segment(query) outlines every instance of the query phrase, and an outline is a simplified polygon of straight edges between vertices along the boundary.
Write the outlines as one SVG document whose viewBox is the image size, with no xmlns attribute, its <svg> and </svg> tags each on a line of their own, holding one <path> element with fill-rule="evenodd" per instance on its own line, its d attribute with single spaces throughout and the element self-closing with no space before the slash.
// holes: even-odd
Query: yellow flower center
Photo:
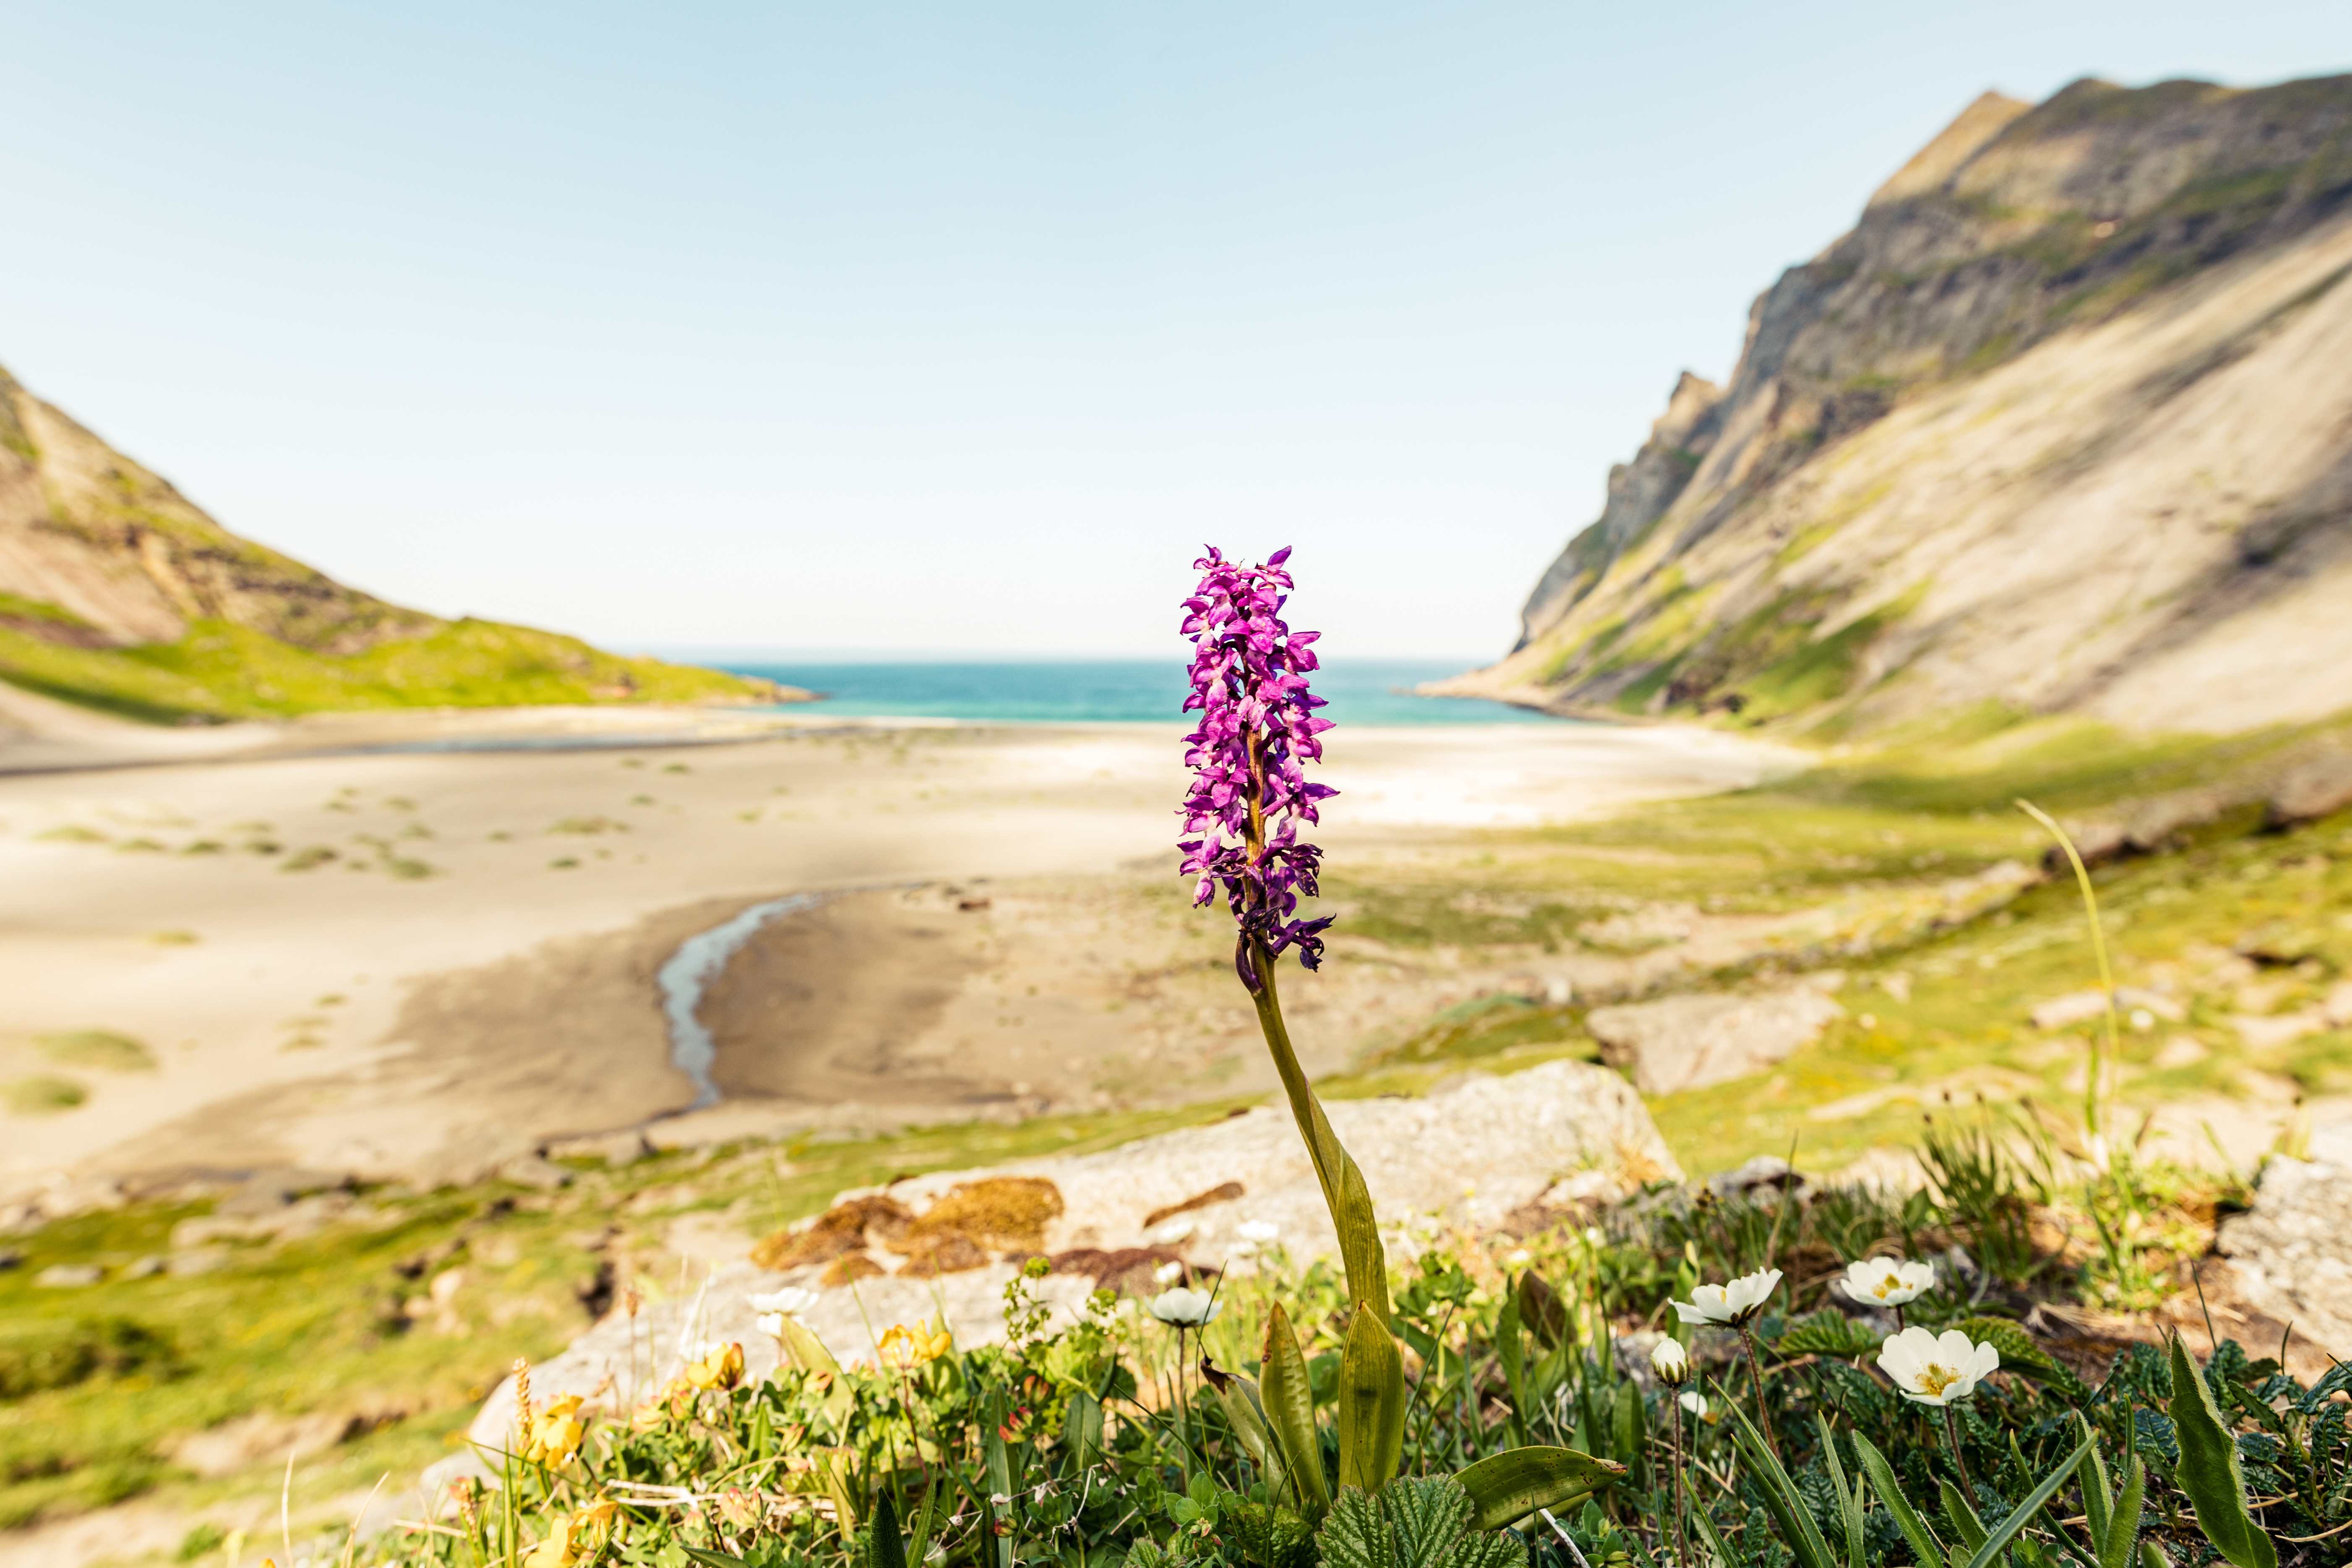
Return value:
<svg viewBox="0 0 2352 1568">
<path fill-rule="evenodd" d="M 1874 1293 L 1883 1300 L 1900 1287 L 1900 1278 L 1892 1270 L 1883 1276 Z"/>
<path fill-rule="evenodd" d="M 1916 1382 L 1923 1393 L 1931 1396 L 1939 1395 L 1948 1387 L 1961 1379 L 1958 1371 L 1945 1368 L 1940 1363 L 1929 1363 L 1921 1368 L 1916 1375 Z"/>
</svg>

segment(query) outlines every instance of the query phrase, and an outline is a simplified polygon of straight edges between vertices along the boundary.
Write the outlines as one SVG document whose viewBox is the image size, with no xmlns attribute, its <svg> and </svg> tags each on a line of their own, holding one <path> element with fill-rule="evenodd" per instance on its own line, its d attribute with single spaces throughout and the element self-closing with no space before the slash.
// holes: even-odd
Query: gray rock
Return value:
<svg viewBox="0 0 2352 1568">
<path fill-rule="evenodd" d="M 2218 1250 L 2233 1260 L 2242 1293 L 2250 1303 L 2276 1320 L 2294 1323 L 2296 1335 L 2315 1342 L 2337 1359 L 2352 1358 L 2352 1122 L 2333 1122 L 2313 1130 L 2305 1160 L 2273 1154 L 2263 1166 L 2252 1210 L 2222 1222 L 2217 1241 Z"/>
<path fill-rule="evenodd" d="M 2352 805 L 2352 752 L 2332 752 L 2311 759 L 2287 771 L 2273 792 L 2265 810 L 2265 826 L 2281 829 L 2322 818 Z"/>
<path fill-rule="evenodd" d="M 277 1165 L 256 1170 L 243 1179 L 235 1192 L 215 1207 L 215 1214 L 226 1216 L 266 1216 L 306 1195 L 348 1188 L 353 1184 L 349 1173 Z"/>
<path fill-rule="evenodd" d="M 281 1463 L 289 1458 L 331 1447 L 341 1441 L 353 1425 L 351 1416 L 324 1413 L 286 1417 L 257 1411 L 181 1438 L 168 1447 L 169 1457 L 181 1467 L 210 1479 L 226 1477 L 263 1462 Z"/>
<path fill-rule="evenodd" d="M 1478 1077 L 1432 1098 L 1332 1102 L 1326 1109 L 1333 1128 L 1365 1173 L 1392 1260 L 1406 1261 L 1456 1225 L 1494 1226 L 1569 1178 L 1580 1194 L 1622 1193 L 1638 1181 L 1682 1174 L 1634 1090 L 1617 1074 L 1584 1062 L 1556 1061 L 1504 1078 Z M 1308 1157 L 1286 1109 L 1260 1108 L 1214 1124 L 1179 1131 L 1096 1154 L 1024 1161 L 982 1170 L 938 1173 L 891 1184 L 889 1195 L 918 1214 L 958 1185 L 989 1175 L 1034 1175 L 1054 1182 L 1066 1210 L 1045 1228 L 1045 1251 L 1141 1247 L 1150 1215 L 1233 1182 L 1244 1195 L 1179 1215 L 1186 1234 L 1170 1241 L 1200 1264 L 1245 1263 L 1258 1246 L 1279 1245 L 1297 1262 L 1336 1251 L 1336 1237 Z M 746 1263 L 721 1269 L 685 1299 L 649 1304 L 633 1320 L 618 1310 L 531 1375 L 535 1400 L 563 1393 L 601 1395 L 618 1408 L 648 1396 L 705 1345 L 740 1342 L 754 1377 L 777 1365 L 776 1344 L 758 1330 L 747 1295 L 788 1285 L 816 1289 L 817 1268 L 763 1274 Z M 1004 1286 L 1016 1270 L 1003 1261 L 931 1279 L 892 1275 L 819 1291 L 803 1319 L 840 1359 L 873 1359 L 875 1333 L 944 1312 L 961 1344 L 1002 1342 Z M 1073 1321 L 1095 1284 L 1086 1274 L 1055 1274 L 1031 1284 L 1058 1322 Z M 511 1379 L 494 1392 L 470 1428 L 475 1442 L 501 1442 L 514 1417 Z"/>
<path fill-rule="evenodd" d="M 120 1278 L 124 1280 L 135 1280 L 148 1279 L 165 1272 L 168 1261 L 161 1255 L 147 1255 L 133 1261 L 122 1269 Z"/>
<path fill-rule="evenodd" d="M 35 1276 L 34 1283 L 38 1287 L 58 1289 L 81 1288 L 98 1285 L 104 1278 L 104 1269 L 95 1265 L 56 1264 L 45 1268 Z"/>
<path fill-rule="evenodd" d="M 1817 987 L 1808 985 L 1748 995 L 1693 994 L 1597 1009 L 1588 1016 L 1587 1026 L 1616 1060 L 1631 1064 L 1640 1091 L 1652 1096 L 1708 1086 L 1762 1071 L 1819 1038 L 1829 1024 L 1843 1016 L 1843 1009 Z"/>
</svg>

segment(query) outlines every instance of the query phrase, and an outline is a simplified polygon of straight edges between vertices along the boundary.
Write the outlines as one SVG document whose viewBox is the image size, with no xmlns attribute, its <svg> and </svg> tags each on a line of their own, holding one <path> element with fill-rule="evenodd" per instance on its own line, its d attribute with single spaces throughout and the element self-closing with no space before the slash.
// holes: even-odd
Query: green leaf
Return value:
<svg viewBox="0 0 2352 1568">
<path fill-rule="evenodd" d="M 1302 1513 L 1318 1520 L 1330 1505 L 1330 1495 L 1323 1468 L 1319 1439 L 1315 1424 L 1312 1391 L 1307 1367 L 1283 1308 L 1277 1301 L 1270 1307 L 1263 1352 L 1261 1395 L 1268 1426 L 1280 1444 L 1285 1460 L 1284 1469 Z"/>
<path fill-rule="evenodd" d="M 1234 1435 L 1249 1457 L 1276 1488 L 1281 1486 L 1284 1468 L 1282 1448 L 1267 1424 L 1261 1389 L 1255 1380 L 1237 1374 L 1228 1374 L 1218 1394 Z"/>
<path fill-rule="evenodd" d="M 1838 1516 L 1847 1543 L 1847 1568 L 1864 1568 L 1864 1525 L 1859 1484 L 1850 1489 L 1832 1434 L 1825 1420 L 1816 1412 L 1815 1420 L 1838 1508 Z"/>
<path fill-rule="evenodd" d="M 1498 1315 L 1494 1341 L 1510 1402 L 1513 1434 L 1517 1444 L 1525 1445 L 1529 1438 L 1525 1416 L 1528 1409 L 1527 1388 L 1526 1347 L 1519 1319 L 1517 1301 L 1515 1293 L 1506 1298 Z"/>
<path fill-rule="evenodd" d="M 1402 1359 L 1384 1321 L 1365 1303 L 1357 1304 L 1342 1355 L 1339 1397 L 1339 1482 L 1343 1489 L 1351 1486 L 1375 1493 L 1394 1476 L 1401 1461 L 1406 1404 L 1406 1387 Z"/>
<path fill-rule="evenodd" d="M 1082 1390 L 1071 1395 L 1064 1416 L 1062 1439 L 1074 1468 L 1086 1468 L 1104 1458 L 1103 1446 L 1104 1416 L 1101 1402 L 1092 1394 Z"/>
<path fill-rule="evenodd" d="M 2175 1474 L 2183 1490 L 2189 1496 L 2200 1531 L 2221 1554 L 2238 1568 L 2276 1568 L 2277 1552 L 2267 1535 L 2251 1517 L 2243 1474 L 2233 1436 L 2221 1417 L 2210 1388 L 2176 1334 L 2170 1344 L 2172 1397 L 2168 1405 L 2181 1457 Z"/>
<path fill-rule="evenodd" d="M 1785 1357 L 1811 1354 L 1842 1359 L 1866 1353 L 1881 1347 L 1881 1337 L 1866 1326 L 1832 1309 L 1826 1309 L 1790 1321 L 1774 1342 L 1775 1349 Z"/>
<path fill-rule="evenodd" d="M 1518 1521 L 1540 1509 L 1558 1510 L 1626 1477 L 1626 1466 L 1565 1447 L 1537 1446 L 1507 1450 L 1481 1460 L 1458 1472 L 1454 1479 L 1468 1495 L 1473 1508 L 1473 1523 L 1478 1529 L 1495 1529 Z"/>
<path fill-rule="evenodd" d="M 1319 1537 L 1325 1568 L 1514 1568 L 1525 1561 L 1525 1548 L 1515 1537 L 1483 1532 L 1474 1526 L 1474 1503 L 1455 1478 L 1399 1478 L 1376 1497 L 1352 1489 L 1344 1489 Z"/>
<path fill-rule="evenodd" d="M 1835 1563 L 1806 1502 L 1748 1417 L 1727 1398 L 1725 1407 L 1736 1423 L 1733 1438 L 1764 1482 L 1763 1496 L 1784 1541 L 1803 1568 L 1836 1568 Z"/>
<path fill-rule="evenodd" d="M 712 1550 L 687 1546 L 680 1543 L 679 1548 L 686 1555 L 708 1568 L 751 1568 L 744 1559 Z"/>
<path fill-rule="evenodd" d="M 1519 1276 L 1516 1290 L 1520 1322 L 1534 1335 L 1538 1343 L 1549 1349 L 1562 1344 L 1567 1335 L 1567 1311 L 1557 1294 L 1540 1276 L 1531 1269 Z"/>
<path fill-rule="evenodd" d="M 1632 1484 L 1635 1489 L 1647 1489 L 1649 1484 L 1647 1453 L 1646 1407 L 1640 1387 L 1629 1380 L 1616 1386 L 1612 1421 L 1613 1455 L 1630 1467 Z"/>
<path fill-rule="evenodd" d="M 886 1486 L 878 1491 L 870 1524 L 866 1559 L 868 1568 L 907 1568 L 907 1555 L 892 1497 Z"/>
<path fill-rule="evenodd" d="M 1951 1480 L 1939 1478 L 1937 1484 L 1942 1510 L 1947 1522 L 1959 1538 L 1963 1546 L 1972 1552 L 1979 1548 L 1988 1537 L 1988 1532 L 1971 1500 Z"/>
<path fill-rule="evenodd" d="M 2108 1568 L 2104 1560 L 2102 1543 L 2106 1540 L 2114 1502 L 2113 1492 L 2102 1457 L 2093 1444 L 2083 1460 L 2078 1477 L 2084 1501 L 2084 1510 L 2095 1553 L 2101 1554 L 2102 1568 Z M 2077 1429 L 2086 1442 L 2093 1437 L 2092 1428 L 2078 1411 L 2075 1416 Z"/>
<path fill-rule="evenodd" d="M 1001 1433 L 1007 1413 L 1004 1394 L 1001 1388 L 991 1393 L 986 1402 L 983 1421 L 983 1454 L 990 1494 L 1009 1496 L 1013 1491 L 1008 1452 Z M 993 1536 L 994 1553 L 997 1568 L 1013 1568 L 1013 1539 L 1010 1533 Z M 1010 1520 L 1010 1507 L 991 1502 L 986 1512 L 994 1518 Z"/>
<path fill-rule="evenodd" d="M 2105 1528 L 2097 1537 L 2099 1568 L 2132 1568 L 2133 1556 L 2144 1510 L 2146 1469 L 2137 1453 L 2128 1461 L 2126 1484 L 2120 1499 L 2115 1503 Z"/>
<path fill-rule="evenodd" d="M 2080 1448 L 2062 1460 L 2012 1511 L 2010 1515 L 1978 1545 L 1965 1568 L 1988 1568 L 2076 1469 L 2084 1450 Z"/>
<path fill-rule="evenodd" d="M 1325 1568 L 1393 1568 L 1393 1543 L 1378 1502 L 1370 1494 L 1350 1488 L 1343 1488 L 1318 1537 Z"/>
<path fill-rule="evenodd" d="M 787 1363 L 805 1372 L 822 1372 L 837 1376 L 840 1369 L 836 1361 L 814 1332 L 790 1315 L 783 1315 L 779 1334 L 780 1347 Z"/>
<path fill-rule="evenodd" d="M 1947 1559 L 1939 1542 L 1902 1490 L 1887 1459 L 1866 1437 L 1856 1432 L 1852 1437 L 1863 1468 L 1882 1501 L 1895 1521 L 1923 1568 L 1938 1568 Z"/>
</svg>

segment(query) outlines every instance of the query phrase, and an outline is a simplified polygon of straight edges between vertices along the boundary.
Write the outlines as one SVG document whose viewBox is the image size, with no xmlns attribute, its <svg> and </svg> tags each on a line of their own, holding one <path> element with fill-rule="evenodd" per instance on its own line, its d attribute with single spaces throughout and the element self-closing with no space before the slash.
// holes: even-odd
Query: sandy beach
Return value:
<svg viewBox="0 0 2352 1568">
<path fill-rule="evenodd" d="M 1216 963 L 1213 922 L 1192 914 L 1172 872 L 1182 732 L 1176 726 L 994 727 L 637 710 L 626 715 L 420 716 L 196 738 L 175 759 L 164 736 L 109 754 L 107 730 L 1 748 L 0 801 L 0 1080 L 70 1079 L 88 1098 L 74 1109 L 6 1116 L 0 1192 L 16 1194 L 66 1177 L 288 1164 L 417 1180 L 460 1179 L 558 1138 L 650 1123 L 681 1142 L 803 1127 L 1024 1114 L 1061 1105 L 1135 1103 L 1252 1087 L 1232 987 L 1190 986 Z M 1429 831 L 1561 820 L 1636 799 L 1741 786 L 1801 759 L 1706 731 L 1563 725 L 1336 731 L 1327 777 L 1342 790 L 1324 838 L 1335 853 L 1398 846 Z M 675 1066 L 657 973 L 685 941 L 764 900 L 799 892 L 830 895 L 761 927 L 705 985 L 698 1016 L 716 1043 L 719 1104 L 693 1111 L 696 1084 Z M 1333 1066 L 1415 985 L 1372 977 L 1299 999 L 1301 1044 Z M 152 1064 L 93 1065 L 59 1038 L 93 1030 L 140 1042 Z"/>
</svg>

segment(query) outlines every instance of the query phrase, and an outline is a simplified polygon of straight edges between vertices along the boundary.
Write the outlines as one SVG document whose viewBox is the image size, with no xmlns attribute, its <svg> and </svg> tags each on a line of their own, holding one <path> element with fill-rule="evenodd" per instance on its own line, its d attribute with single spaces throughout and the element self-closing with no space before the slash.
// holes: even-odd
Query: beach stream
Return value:
<svg viewBox="0 0 2352 1568">
<path fill-rule="evenodd" d="M 668 1024 L 673 1064 L 689 1076 L 697 1089 L 691 1110 L 700 1110 L 717 1104 L 721 1096 L 711 1076 L 715 1062 L 715 1041 L 698 1016 L 706 986 L 722 973 L 728 962 L 765 922 L 779 915 L 813 908 L 824 900 L 824 894 L 793 894 L 755 904 L 723 923 L 686 940 L 656 973 Z"/>
</svg>

